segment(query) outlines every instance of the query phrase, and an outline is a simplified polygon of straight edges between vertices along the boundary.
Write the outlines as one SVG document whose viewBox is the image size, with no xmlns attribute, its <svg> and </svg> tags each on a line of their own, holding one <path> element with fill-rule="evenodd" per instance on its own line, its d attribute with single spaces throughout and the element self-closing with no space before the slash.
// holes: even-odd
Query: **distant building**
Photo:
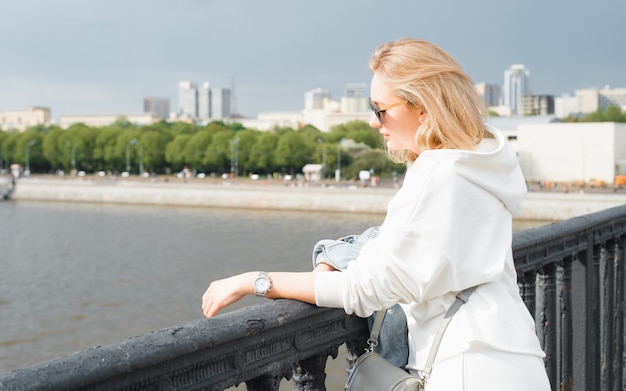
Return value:
<svg viewBox="0 0 626 391">
<path fill-rule="evenodd" d="M 331 99 L 330 91 L 325 89 L 318 88 L 305 92 L 305 101 L 304 110 L 320 110 L 324 109 L 325 102 Z"/>
<path fill-rule="evenodd" d="M 545 116 L 554 114 L 555 109 L 554 104 L 554 95 L 527 95 L 522 98 L 522 111 L 523 115 L 538 115 Z"/>
<path fill-rule="evenodd" d="M 367 99 L 368 95 L 367 91 L 367 87 L 365 83 L 352 83 L 346 85 L 343 95 L 341 99 L 341 112 L 346 113 L 369 111 L 369 107 Z"/>
<path fill-rule="evenodd" d="M 193 82 L 187 81 L 180 81 L 179 84 L 178 94 L 179 102 L 178 113 L 179 117 L 186 118 L 194 119 L 198 118 L 198 91 L 197 84 Z"/>
<path fill-rule="evenodd" d="M 23 131 L 30 127 L 40 125 L 49 125 L 51 118 L 50 109 L 45 107 L 30 107 L 26 110 L 14 111 L 0 111 L 0 130 L 14 130 Z"/>
<path fill-rule="evenodd" d="M 503 105 L 510 107 L 513 115 L 524 115 L 523 108 L 523 98 L 526 96 L 531 94 L 530 83 L 530 71 L 521 64 L 514 64 L 504 73 L 503 96 Z"/>
<path fill-rule="evenodd" d="M 178 119 L 185 119 L 194 121 L 208 122 L 211 120 L 222 120 L 232 117 L 231 109 L 232 103 L 231 91 L 229 88 L 215 87 L 211 87 L 209 83 L 204 82 L 199 89 L 197 83 L 188 81 L 183 81 L 179 83 L 179 106 Z"/>
<path fill-rule="evenodd" d="M 210 84 L 207 82 L 203 83 L 198 92 L 198 118 L 201 120 L 208 120 L 212 117 L 211 108 L 211 93 Z"/>
<path fill-rule="evenodd" d="M 81 123 L 90 127 L 105 127 L 113 124 L 118 120 L 123 119 L 137 126 L 149 125 L 159 121 L 159 117 L 152 113 L 141 113 L 137 114 L 104 114 L 82 115 L 64 115 L 60 116 L 59 123 L 60 126 L 65 129 L 75 124 Z"/>
<path fill-rule="evenodd" d="M 616 175 L 626 174 L 626 124 L 607 122 L 600 123 L 572 123 L 520 125 L 517 134 L 515 146 L 518 152 L 519 159 L 525 178 L 529 181 L 554 181 L 558 182 L 581 181 L 589 182 L 593 179 L 613 183 Z"/>
<path fill-rule="evenodd" d="M 169 117 L 170 109 L 170 102 L 169 98 L 155 97 L 144 97 L 143 105 L 144 109 L 144 113 L 152 113 L 159 118 L 165 120 Z"/>
<path fill-rule="evenodd" d="M 215 120 L 221 120 L 226 119 L 231 117 L 231 91 L 229 88 L 215 87 L 210 89 L 210 119 Z"/>
<path fill-rule="evenodd" d="M 620 107 L 622 111 L 626 111 L 626 88 L 619 88 L 613 89 L 607 86 L 602 89 L 582 89 L 576 90 L 574 95 L 564 95 L 555 99 L 555 114 L 560 118 L 564 118 L 570 116 L 583 116 L 601 110 L 606 110 L 611 104 Z"/>
<path fill-rule="evenodd" d="M 500 105 L 501 94 L 502 90 L 501 86 L 496 84 L 481 83 L 477 83 L 475 86 L 481 97 L 485 103 L 487 107 L 495 107 Z"/>
</svg>

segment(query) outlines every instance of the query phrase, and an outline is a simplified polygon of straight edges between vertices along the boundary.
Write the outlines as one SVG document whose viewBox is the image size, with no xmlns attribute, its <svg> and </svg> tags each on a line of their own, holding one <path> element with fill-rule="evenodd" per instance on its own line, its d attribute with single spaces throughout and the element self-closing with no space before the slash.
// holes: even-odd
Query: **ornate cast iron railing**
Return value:
<svg viewBox="0 0 626 391">
<path fill-rule="evenodd" d="M 292 379 L 294 390 L 325 390 L 325 368 L 328 357 L 336 357 L 340 346 L 346 344 L 348 362 L 363 350 L 368 333 L 366 321 L 334 309 L 323 309 L 290 300 L 277 300 L 224 314 L 211 319 L 202 319 L 135 337 L 104 347 L 97 347 L 44 363 L 0 374 L 0 390 L 221 390 L 242 383 L 250 390 L 277 390 L 281 378 Z M 624 262 L 626 238 L 626 205 L 514 234 L 513 246 L 522 297 L 536 319 L 538 334 L 547 354 L 545 364 L 554 390 L 624 390 Z"/>
<path fill-rule="evenodd" d="M 546 354 L 545 365 L 554 390 L 585 390 L 622 391 L 626 389 L 624 374 L 625 369 L 624 342 L 624 267 L 626 236 L 626 205 L 518 233 L 514 236 L 513 247 L 520 288 L 527 306 L 534 315 L 539 336 Z"/>
</svg>

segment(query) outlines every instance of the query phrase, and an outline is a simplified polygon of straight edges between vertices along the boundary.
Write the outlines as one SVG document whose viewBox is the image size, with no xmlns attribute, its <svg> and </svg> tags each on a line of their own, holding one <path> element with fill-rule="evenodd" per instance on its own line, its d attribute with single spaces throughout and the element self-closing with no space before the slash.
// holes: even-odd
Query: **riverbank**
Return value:
<svg viewBox="0 0 626 391">
<path fill-rule="evenodd" d="M 392 185 L 373 187 L 364 187 L 354 184 L 315 186 L 293 183 L 240 180 L 213 180 L 173 181 L 143 179 L 137 180 L 107 178 L 103 179 L 36 177 L 19 180 L 10 199 L 18 201 L 29 201 L 88 202 L 173 206 L 268 209 L 330 212 L 385 213 L 387 204 L 398 190 Z M 519 219 L 553 221 L 562 220 L 626 204 L 626 193 L 586 192 L 564 193 L 563 192 L 529 192 L 524 204 L 524 209 Z"/>
</svg>

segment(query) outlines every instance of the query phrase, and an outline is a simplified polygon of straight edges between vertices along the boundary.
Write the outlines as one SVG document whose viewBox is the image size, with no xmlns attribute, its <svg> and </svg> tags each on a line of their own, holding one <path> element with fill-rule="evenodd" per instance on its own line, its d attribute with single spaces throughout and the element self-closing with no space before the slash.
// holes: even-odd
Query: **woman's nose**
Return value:
<svg viewBox="0 0 626 391">
<path fill-rule="evenodd" d="M 378 119 L 374 112 L 372 112 L 372 113 L 369 120 L 369 125 L 374 128 L 378 128 L 382 127 L 382 125 Z"/>
</svg>

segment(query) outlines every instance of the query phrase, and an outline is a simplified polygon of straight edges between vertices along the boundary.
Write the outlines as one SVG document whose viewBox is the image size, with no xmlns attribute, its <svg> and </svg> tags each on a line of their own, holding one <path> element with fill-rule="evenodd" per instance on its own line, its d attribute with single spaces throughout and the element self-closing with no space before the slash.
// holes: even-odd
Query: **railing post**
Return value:
<svg viewBox="0 0 626 391">
<path fill-rule="evenodd" d="M 542 267 L 542 273 L 537 275 L 537 305 L 535 318 L 536 320 L 538 337 L 546 354 L 545 363 L 546 370 L 551 384 L 557 384 L 558 380 L 557 370 L 558 364 L 558 359 L 556 343 L 556 333 L 557 329 L 556 314 L 556 267 L 553 263 Z"/>
<path fill-rule="evenodd" d="M 532 271 L 524 273 L 521 277 L 518 285 L 520 289 L 520 293 L 524 302 L 530 313 L 534 315 L 536 310 L 535 306 L 536 294 L 536 273 Z"/>
<path fill-rule="evenodd" d="M 563 260 L 559 282 L 560 316 L 561 321 L 560 330 L 560 355 L 559 360 L 560 366 L 559 370 L 560 378 L 560 387 L 561 391 L 573 391 L 573 329 L 572 290 L 572 271 L 573 257 L 568 257 Z"/>
<path fill-rule="evenodd" d="M 624 391 L 622 386 L 624 379 L 624 368 L 626 364 L 624 357 L 624 292 L 625 278 L 623 260 L 624 262 L 626 236 L 622 235 L 615 242 L 614 266 L 615 286 L 614 326 L 615 346 L 613 361 L 612 365 L 614 376 L 613 391 Z"/>
<path fill-rule="evenodd" d="M 601 362 L 604 363 L 601 367 L 601 390 L 612 390 L 613 378 L 612 363 L 614 355 L 613 315 L 614 307 L 614 274 L 613 263 L 609 254 L 609 250 L 613 242 L 609 241 L 600 248 L 599 264 L 600 300 L 601 339 L 602 343 L 600 351 L 601 355 Z"/>
<path fill-rule="evenodd" d="M 325 391 L 326 389 L 325 383 L 326 375 L 325 371 L 328 355 L 325 354 L 321 355 L 316 355 L 299 362 L 294 369 L 293 374 L 293 391 Z M 337 357 L 337 349 L 335 349 L 334 357 Z"/>
<path fill-rule="evenodd" d="M 276 376 L 269 375 L 265 375 L 245 382 L 247 391 L 278 391 L 281 379 L 280 377 Z"/>
<path fill-rule="evenodd" d="M 585 277 L 585 291 L 587 292 L 585 301 L 586 325 L 585 353 L 586 357 L 585 364 L 586 368 L 585 372 L 586 390 L 600 390 L 600 373 L 601 363 L 600 346 L 601 342 L 599 309 L 600 305 L 599 278 L 599 256 L 595 255 L 600 252 L 593 251 L 598 247 L 594 242 L 593 232 L 587 232 L 587 247 L 584 258 L 584 262 L 586 270 Z"/>
</svg>

